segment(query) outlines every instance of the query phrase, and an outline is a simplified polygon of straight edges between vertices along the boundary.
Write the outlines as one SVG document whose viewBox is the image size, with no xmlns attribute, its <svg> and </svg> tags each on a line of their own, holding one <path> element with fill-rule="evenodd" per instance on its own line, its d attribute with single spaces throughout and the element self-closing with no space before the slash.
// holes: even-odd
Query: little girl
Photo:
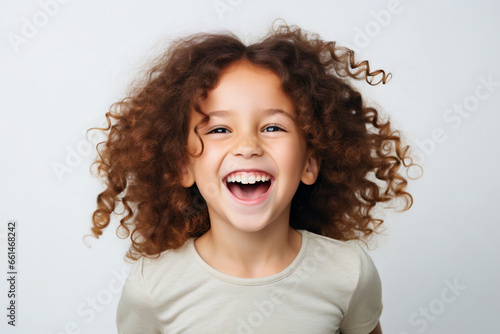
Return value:
<svg viewBox="0 0 500 334">
<path fill-rule="evenodd" d="M 381 284 L 378 273 L 370 257 L 355 240 L 364 240 L 380 227 L 384 220 L 374 218 L 370 212 L 377 203 L 402 198 L 406 201 L 405 211 L 413 205 L 412 196 L 405 191 L 407 180 L 397 172 L 400 167 L 413 165 L 408 146 L 402 147 L 400 133 L 379 120 L 377 110 L 364 104 L 361 94 L 347 80 L 363 78 L 372 84 L 373 78 L 380 74 L 382 84 L 390 77 L 381 70 L 370 72 L 368 62 L 355 63 L 353 51 L 304 32 L 296 26 L 289 27 L 285 23 L 260 42 L 246 46 L 232 33 L 199 33 L 175 41 L 150 69 L 146 78 L 123 100 L 114 104 L 118 110 L 107 112 L 108 128 L 109 136 L 95 163 L 100 174 L 106 177 L 107 189 L 97 196 L 98 209 L 93 214 L 93 236 L 98 237 L 108 225 L 117 204 L 121 202 L 128 212 L 118 226 L 132 242 L 127 257 L 136 261 L 124 286 L 117 312 L 118 333 L 333 333 L 356 334 L 382 333 L 379 320 L 382 311 Z"/>
</svg>

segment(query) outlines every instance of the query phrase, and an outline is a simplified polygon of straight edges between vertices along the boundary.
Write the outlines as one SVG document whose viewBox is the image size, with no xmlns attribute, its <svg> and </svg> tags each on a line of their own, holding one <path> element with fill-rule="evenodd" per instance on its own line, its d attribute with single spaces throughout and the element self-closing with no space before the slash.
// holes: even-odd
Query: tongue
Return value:
<svg viewBox="0 0 500 334">
<path fill-rule="evenodd" d="M 231 192 L 237 197 L 241 199 L 251 200 L 256 199 L 266 192 L 270 185 L 270 182 L 258 182 L 254 184 L 229 183 L 228 182 L 228 187 Z"/>
</svg>

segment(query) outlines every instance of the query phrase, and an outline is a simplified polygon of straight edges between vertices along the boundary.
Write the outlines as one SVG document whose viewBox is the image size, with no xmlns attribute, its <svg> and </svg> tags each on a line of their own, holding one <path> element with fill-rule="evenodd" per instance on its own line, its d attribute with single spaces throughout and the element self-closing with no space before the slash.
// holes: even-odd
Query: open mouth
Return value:
<svg viewBox="0 0 500 334">
<path fill-rule="evenodd" d="M 234 194 L 238 198 L 245 200 L 253 200 L 257 199 L 262 196 L 267 192 L 271 185 L 271 179 L 266 181 L 257 181 L 253 184 L 245 184 L 238 182 L 227 182 L 226 180 L 226 185 L 230 192 Z"/>
</svg>

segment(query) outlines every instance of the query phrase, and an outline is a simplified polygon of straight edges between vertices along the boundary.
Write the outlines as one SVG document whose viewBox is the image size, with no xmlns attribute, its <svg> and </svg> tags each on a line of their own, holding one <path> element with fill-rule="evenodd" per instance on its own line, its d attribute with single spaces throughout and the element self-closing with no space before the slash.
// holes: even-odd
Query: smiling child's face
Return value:
<svg viewBox="0 0 500 334">
<path fill-rule="evenodd" d="M 318 163 L 306 146 L 305 138 L 293 119 L 295 112 L 292 100 L 282 91 L 279 77 L 269 70 L 255 65 L 246 60 L 231 63 L 221 74 L 218 83 L 208 94 L 207 98 L 201 105 L 203 111 L 211 116 L 209 122 L 197 128 L 204 143 L 204 153 L 198 158 L 191 158 L 184 171 L 183 186 L 188 187 L 195 183 L 206 201 L 212 228 L 217 224 L 221 227 L 254 233 L 274 224 L 289 224 L 289 217 L 292 199 L 301 181 L 309 185 L 314 183 L 318 174 Z M 194 132 L 194 127 L 203 117 L 192 109 L 189 127 L 188 146 L 191 153 L 199 153 L 202 145 Z M 238 180 L 251 183 L 256 183 L 247 185 L 237 182 Z"/>
</svg>

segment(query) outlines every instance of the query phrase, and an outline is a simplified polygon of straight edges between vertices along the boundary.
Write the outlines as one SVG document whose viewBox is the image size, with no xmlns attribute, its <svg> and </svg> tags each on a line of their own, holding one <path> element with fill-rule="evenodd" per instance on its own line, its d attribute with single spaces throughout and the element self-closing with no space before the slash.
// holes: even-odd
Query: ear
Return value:
<svg viewBox="0 0 500 334">
<path fill-rule="evenodd" d="M 182 168 L 181 181 L 181 185 L 186 188 L 187 188 L 191 187 L 194 183 L 195 181 L 193 171 L 192 171 L 190 166 L 185 165 L 184 164 Z"/>
<path fill-rule="evenodd" d="M 308 150 L 307 155 L 306 163 L 304 169 L 302 173 L 301 180 L 304 184 L 309 185 L 310 185 L 314 184 L 317 179 L 319 172 L 320 166 L 320 162 L 316 157 L 311 150 Z"/>
</svg>

